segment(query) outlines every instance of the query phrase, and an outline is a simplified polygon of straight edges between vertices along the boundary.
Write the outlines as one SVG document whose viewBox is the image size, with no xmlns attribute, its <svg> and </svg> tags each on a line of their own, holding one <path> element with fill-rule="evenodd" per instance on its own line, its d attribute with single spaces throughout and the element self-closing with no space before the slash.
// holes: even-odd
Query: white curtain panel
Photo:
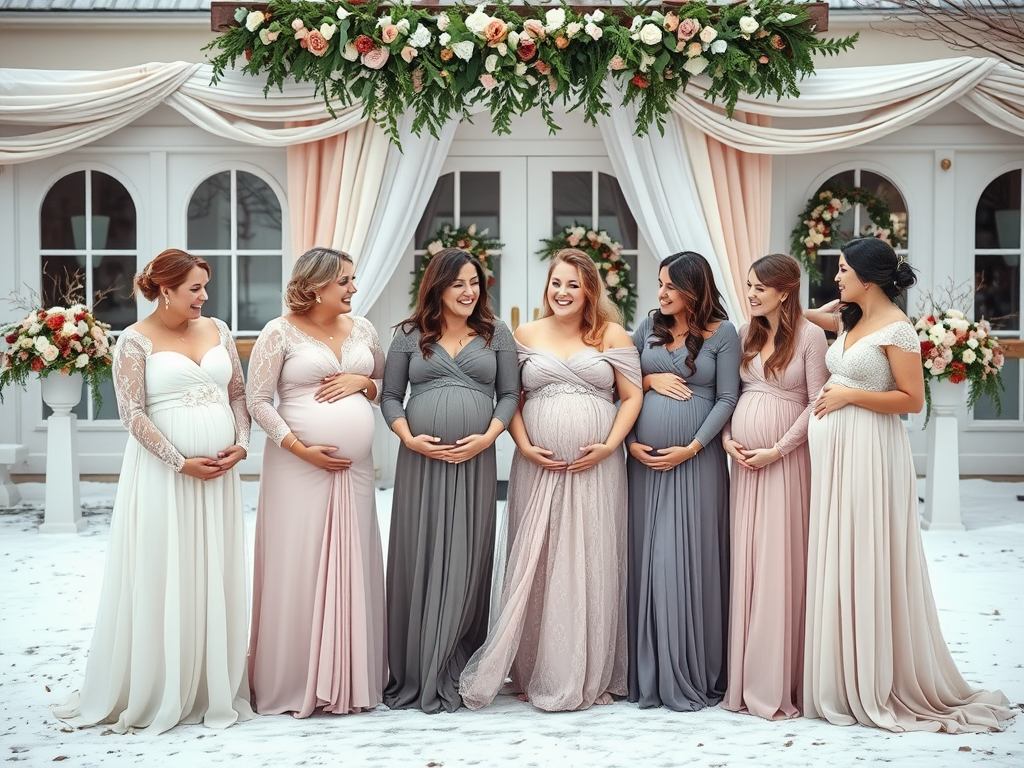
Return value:
<svg viewBox="0 0 1024 768">
<path fill-rule="evenodd" d="M 634 135 L 636 114 L 635 105 L 619 106 L 619 93 L 609 80 L 608 86 L 613 95 L 610 115 L 598 117 L 598 122 L 617 180 L 642 233 L 658 260 L 683 250 L 697 251 L 708 259 L 731 318 L 738 323 L 743 319 L 723 240 L 716 246 L 709 231 L 681 128 L 676 120 L 667 119 L 663 137 L 655 127 L 643 139 Z M 707 156 L 706 142 L 701 142 Z M 642 313 L 651 307 L 640 307 Z"/>
<path fill-rule="evenodd" d="M 368 121 L 352 129 L 346 135 L 345 155 L 339 189 L 338 212 L 332 242 L 333 246 L 351 254 L 360 254 L 364 251 L 378 205 L 384 177 L 388 167 L 392 143 L 387 134 L 374 123 Z M 366 269 L 368 264 L 360 259 Z"/>
<path fill-rule="evenodd" d="M 417 225 L 428 203 L 448 153 L 458 125 L 454 120 L 445 125 L 437 140 L 427 132 L 417 137 L 411 131 L 412 113 L 404 116 L 400 126 L 401 151 L 392 143 L 388 148 L 379 195 L 376 200 L 368 235 L 357 264 L 359 290 L 353 299 L 353 312 L 362 316 L 373 306 L 407 253 Z"/>
</svg>

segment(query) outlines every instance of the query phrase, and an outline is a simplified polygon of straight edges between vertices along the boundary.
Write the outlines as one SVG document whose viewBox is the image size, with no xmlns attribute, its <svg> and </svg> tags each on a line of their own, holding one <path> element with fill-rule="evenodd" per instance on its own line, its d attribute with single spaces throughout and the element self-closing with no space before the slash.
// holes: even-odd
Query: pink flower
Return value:
<svg viewBox="0 0 1024 768">
<path fill-rule="evenodd" d="M 518 55 L 523 62 L 529 62 L 536 54 L 537 50 L 536 45 L 531 39 L 521 37 L 517 51 Z"/>
<path fill-rule="evenodd" d="M 480 75 L 479 82 L 484 88 L 489 91 L 496 87 L 497 83 L 496 79 L 492 75 L 488 74 Z"/>
<path fill-rule="evenodd" d="M 389 53 L 388 49 L 382 47 L 378 47 L 362 55 L 361 60 L 362 64 L 369 69 L 376 70 L 383 68 L 389 58 Z"/>
<path fill-rule="evenodd" d="M 417 68 L 412 71 L 412 83 L 414 92 L 419 93 L 423 90 L 423 76 L 424 70 L 420 67 Z"/>
<path fill-rule="evenodd" d="M 296 17 L 291 24 L 292 28 L 296 31 L 298 31 L 304 28 L 304 23 L 302 19 Z"/>
<path fill-rule="evenodd" d="M 613 71 L 619 71 L 625 69 L 627 65 L 624 59 L 620 55 L 616 55 L 612 57 L 609 63 L 609 68 Z"/>
<path fill-rule="evenodd" d="M 676 29 L 677 39 L 681 41 L 685 41 L 689 40 L 699 33 L 701 26 L 699 22 L 693 18 L 687 18 L 680 21 Z"/>
<path fill-rule="evenodd" d="M 489 47 L 495 47 L 506 39 L 508 30 L 505 22 L 501 19 L 493 18 L 484 29 L 484 36 Z"/>
<path fill-rule="evenodd" d="M 543 40 L 546 36 L 543 23 L 537 19 L 529 19 L 524 22 L 524 28 L 534 40 Z"/>
<path fill-rule="evenodd" d="M 567 237 L 567 241 L 571 247 L 575 247 L 579 245 L 580 238 L 574 234 Z"/>
<path fill-rule="evenodd" d="M 401 56 L 404 61 L 408 64 L 418 55 L 418 51 L 414 48 L 407 45 L 402 48 L 401 52 Z"/>
<path fill-rule="evenodd" d="M 786 45 L 785 41 L 778 35 L 773 35 L 771 38 L 770 43 L 775 50 L 781 50 L 785 49 Z"/>
<path fill-rule="evenodd" d="M 551 70 L 551 65 L 541 60 L 538 60 L 535 65 L 538 71 L 542 74 L 549 74 Z"/>
<path fill-rule="evenodd" d="M 769 59 L 766 55 L 762 55 L 758 60 L 760 64 L 764 65 L 769 63 Z"/>
<path fill-rule="evenodd" d="M 665 15 L 663 23 L 663 28 L 668 32 L 676 31 L 680 23 L 677 14 L 670 12 Z"/>
<path fill-rule="evenodd" d="M 399 31 L 396 25 L 390 24 L 383 27 L 381 34 L 382 41 L 386 44 L 389 44 L 398 38 Z"/>
<path fill-rule="evenodd" d="M 355 41 L 355 47 L 360 54 L 365 54 L 374 49 L 375 46 L 373 40 L 369 37 L 365 35 L 359 35 Z"/>
<path fill-rule="evenodd" d="M 318 57 L 322 57 L 326 53 L 329 43 L 318 30 L 310 30 L 300 44 L 304 45 L 310 53 Z"/>
</svg>

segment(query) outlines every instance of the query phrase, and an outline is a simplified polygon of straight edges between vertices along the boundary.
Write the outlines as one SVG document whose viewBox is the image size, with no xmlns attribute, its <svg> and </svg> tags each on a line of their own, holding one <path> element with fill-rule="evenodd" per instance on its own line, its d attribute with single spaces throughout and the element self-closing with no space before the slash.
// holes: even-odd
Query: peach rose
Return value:
<svg viewBox="0 0 1024 768">
<path fill-rule="evenodd" d="M 322 57 L 326 53 L 329 43 L 318 30 L 311 30 L 300 44 L 303 44 L 309 52 L 318 57 Z"/>
<path fill-rule="evenodd" d="M 762 55 L 758 60 L 760 64 L 764 65 L 769 63 L 769 59 L 766 55 Z"/>
<path fill-rule="evenodd" d="M 389 58 L 389 53 L 388 49 L 382 47 L 378 47 L 362 55 L 362 64 L 369 69 L 376 70 L 383 68 Z"/>
<path fill-rule="evenodd" d="M 692 58 L 700 55 L 703 51 L 703 47 L 701 43 L 697 42 L 693 42 L 688 45 L 686 49 L 686 57 Z"/>
<path fill-rule="evenodd" d="M 489 47 L 495 47 L 507 38 L 508 31 L 506 23 L 502 19 L 493 18 L 486 26 L 483 31 L 486 42 Z"/>
<path fill-rule="evenodd" d="M 556 47 L 560 50 L 564 50 L 569 44 L 569 40 L 563 35 L 558 35 L 555 39 L 555 43 Z"/>
<path fill-rule="evenodd" d="M 609 68 L 614 71 L 618 71 L 622 70 L 626 68 L 626 63 L 624 59 L 618 55 L 612 57 L 609 63 Z"/>
<path fill-rule="evenodd" d="M 424 71 L 422 67 L 418 67 L 412 71 L 411 75 L 414 92 L 419 93 L 422 91 L 424 83 Z"/>
<path fill-rule="evenodd" d="M 407 63 L 411 63 L 412 60 L 418 55 L 418 51 L 414 48 L 407 45 L 402 48 L 401 52 L 401 56 L 403 60 Z"/>
<path fill-rule="evenodd" d="M 543 23 L 537 19 L 529 19 L 524 22 L 524 29 L 536 40 L 543 40 L 546 36 Z"/>
<path fill-rule="evenodd" d="M 670 12 L 665 15 L 663 23 L 663 28 L 668 32 L 676 31 L 679 25 L 679 20 L 677 14 Z"/>
<path fill-rule="evenodd" d="M 389 44 L 398 38 L 399 31 L 397 26 L 393 24 L 390 24 L 383 27 L 381 34 L 382 41 L 386 44 Z"/>
<path fill-rule="evenodd" d="M 454 56 L 453 51 L 449 48 L 445 48 L 440 51 L 440 59 L 445 62 L 450 61 Z"/>
<path fill-rule="evenodd" d="M 496 79 L 492 75 L 488 74 L 480 75 L 479 82 L 484 88 L 489 91 L 496 87 L 497 83 Z"/>
</svg>

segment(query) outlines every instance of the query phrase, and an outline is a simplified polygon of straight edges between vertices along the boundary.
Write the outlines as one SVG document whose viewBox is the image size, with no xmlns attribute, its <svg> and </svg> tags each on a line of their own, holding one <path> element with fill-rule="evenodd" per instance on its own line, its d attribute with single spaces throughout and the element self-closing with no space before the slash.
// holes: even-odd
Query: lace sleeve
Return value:
<svg viewBox="0 0 1024 768">
<path fill-rule="evenodd" d="M 181 472 L 186 459 L 158 429 L 146 413 L 146 384 L 145 379 L 147 359 L 152 347 L 148 339 L 137 331 L 127 330 L 120 337 L 114 349 L 113 370 L 113 380 L 119 413 L 122 422 L 129 432 L 143 447 L 177 472 Z"/>
<path fill-rule="evenodd" d="M 882 335 L 881 345 L 886 346 L 890 345 L 895 346 L 905 351 L 920 354 L 921 348 L 917 332 L 914 330 L 913 326 L 906 322 L 901 321 L 891 324 Z"/>
<path fill-rule="evenodd" d="M 279 322 L 288 322 L 275 320 L 267 325 L 256 340 L 250 357 L 249 370 L 249 378 L 246 389 L 246 399 L 249 411 L 256 422 L 276 444 L 280 446 L 284 438 L 291 430 L 289 426 L 278 413 L 274 405 L 274 396 L 288 348 L 287 340 Z"/>
<path fill-rule="evenodd" d="M 234 340 L 227 325 L 218 319 L 213 318 L 219 332 L 222 345 L 227 349 L 232 365 L 232 376 L 228 386 L 228 394 L 230 406 L 234 417 L 236 433 L 235 444 L 243 448 L 248 452 L 251 434 L 251 420 L 246 403 L 245 384 L 240 360 Z"/>
<path fill-rule="evenodd" d="M 377 393 L 372 402 L 376 405 L 380 404 L 383 385 L 383 377 L 385 365 L 385 356 L 377 333 L 373 325 L 364 318 L 357 318 L 364 326 L 364 333 L 367 339 L 367 345 L 373 357 L 373 370 L 369 378 L 373 381 Z"/>
</svg>

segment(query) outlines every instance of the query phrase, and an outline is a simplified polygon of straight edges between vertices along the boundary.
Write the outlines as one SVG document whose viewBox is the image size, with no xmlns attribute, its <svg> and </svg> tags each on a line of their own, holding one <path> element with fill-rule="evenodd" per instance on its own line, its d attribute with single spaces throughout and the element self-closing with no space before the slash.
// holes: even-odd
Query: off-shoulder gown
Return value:
<svg viewBox="0 0 1024 768">
<path fill-rule="evenodd" d="M 252 624 L 249 653 L 250 678 L 258 712 L 262 714 L 291 713 L 304 718 L 318 708 L 337 715 L 371 709 L 381 703 L 386 674 L 383 559 L 375 506 L 373 457 L 374 415 L 371 403 L 360 391 L 330 404 L 313 398 L 325 377 L 340 373 L 359 373 L 380 382 L 385 359 L 372 323 L 354 316 L 352 331 L 335 351 L 281 317 L 268 323 L 254 346 L 249 369 L 248 402 L 254 419 L 266 432 L 256 529 Z M 351 468 L 331 473 L 307 463 L 280 446 L 290 431 L 306 445 L 337 445 L 337 456 L 352 459 Z"/>
<path fill-rule="evenodd" d="M 387 565 L 388 650 L 390 673 L 383 700 L 391 709 L 419 708 L 426 712 L 454 711 L 462 705 L 458 690 L 459 678 L 469 658 L 486 639 L 496 520 L 497 479 L 494 445 L 467 461 L 455 465 L 411 451 L 402 445 L 398 454 Z M 493 417 L 508 425 L 518 405 L 520 389 L 515 342 L 506 325 L 496 320 L 494 336 L 489 346 L 481 336 L 473 337 L 453 359 L 438 343 L 427 358 L 419 351 L 419 330 L 397 332 L 388 351 L 381 409 L 390 426 L 397 418 L 406 418 L 413 435 L 427 434 L 439 437 L 444 445 L 463 437 L 486 432 Z M 408 402 L 403 406 L 408 384 L 412 386 Z"/>
<path fill-rule="evenodd" d="M 664 706 L 679 711 L 691 711 L 719 703 L 727 686 L 726 657 L 729 577 L 728 470 L 720 435 L 738 400 L 740 352 L 736 328 L 725 321 L 705 340 L 692 375 L 686 363 L 686 346 L 670 352 L 663 346 L 651 346 L 651 321 L 648 317 L 632 335 L 640 353 L 642 373 L 674 373 L 685 379 L 694 396 L 683 402 L 660 394 L 652 388 L 645 393 L 640 415 L 630 438 L 657 449 L 688 445 L 696 438 L 703 446 L 696 456 L 665 472 L 652 470 L 633 458 L 628 458 L 629 498 L 629 581 L 628 585 L 629 699 L 645 707 Z"/>
<path fill-rule="evenodd" d="M 621 449 L 588 471 L 576 473 L 543 469 L 515 452 L 509 484 L 508 540 L 511 544 L 498 615 L 484 646 L 473 656 L 462 676 L 460 691 L 467 706 L 476 710 L 492 702 L 510 672 L 515 689 L 526 694 L 533 706 L 550 711 L 586 709 L 603 693 L 626 694 L 625 572 L 626 566 L 626 489 L 625 456 Z M 635 348 L 582 350 L 565 361 L 551 353 L 517 344 L 526 399 L 522 413 L 531 442 L 552 451 L 554 460 L 575 461 L 581 447 L 606 440 L 617 413 L 614 390 L 616 369 L 640 386 L 639 361 Z"/>
<path fill-rule="evenodd" d="M 240 363 L 227 326 L 216 320 L 221 342 L 207 351 L 198 363 L 176 351 L 154 351 L 147 336 L 129 327 L 119 338 L 114 352 L 114 384 L 121 418 L 129 433 L 113 508 L 105 573 L 84 684 L 66 705 L 54 709 L 55 715 L 77 726 L 109 722 L 117 733 L 139 728 L 161 733 L 180 723 L 201 723 L 216 729 L 252 718 L 246 669 L 247 573 L 242 501 L 237 467 L 215 480 L 202 481 L 179 473 L 186 458 L 211 457 L 234 444 L 248 448 L 250 429 Z"/>
<path fill-rule="evenodd" d="M 842 725 L 860 723 L 893 731 L 1000 731 L 1014 714 L 1002 693 L 971 689 L 958 671 L 942 635 L 922 547 L 914 467 L 908 437 L 900 417 L 849 405 L 810 421 L 808 436 L 812 459 L 804 695 L 804 715 Z M 860 338 L 846 349 L 847 333 L 841 333 L 826 354 L 831 383 L 876 392 L 891 391 L 896 385 L 884 347 L 891 345 L 919 355 L 921 345 L 911 324 L 901 320 Z"/>
<path fill-rule="evenodd" d="M 760 355 L 755 355 L 741 373 L 741 393 L 730 424 L 723 430 L 723 440 L 732 437 L 747 449 L 777 448 L 782 457 L 757 471 L 732 462 L 731 480 L 731 592 L 729 630 L 728 687 L 722 705 L 726 709 L 753 714 L 770 720 L 799 717 L 802 707 L 804 616 L 806 581 L 807 526 L 810 488 L 810 455 L 807 446 L 807 427 L 812 407 L 828 375 L 825 363 L 827 345 L 823 330 L 803 319 L 796 328 L 793 358 L 777 377 L 767 375 Z M 741 341 L 749 329 L 746 325 L 740 332 Z"/>
</svg>

